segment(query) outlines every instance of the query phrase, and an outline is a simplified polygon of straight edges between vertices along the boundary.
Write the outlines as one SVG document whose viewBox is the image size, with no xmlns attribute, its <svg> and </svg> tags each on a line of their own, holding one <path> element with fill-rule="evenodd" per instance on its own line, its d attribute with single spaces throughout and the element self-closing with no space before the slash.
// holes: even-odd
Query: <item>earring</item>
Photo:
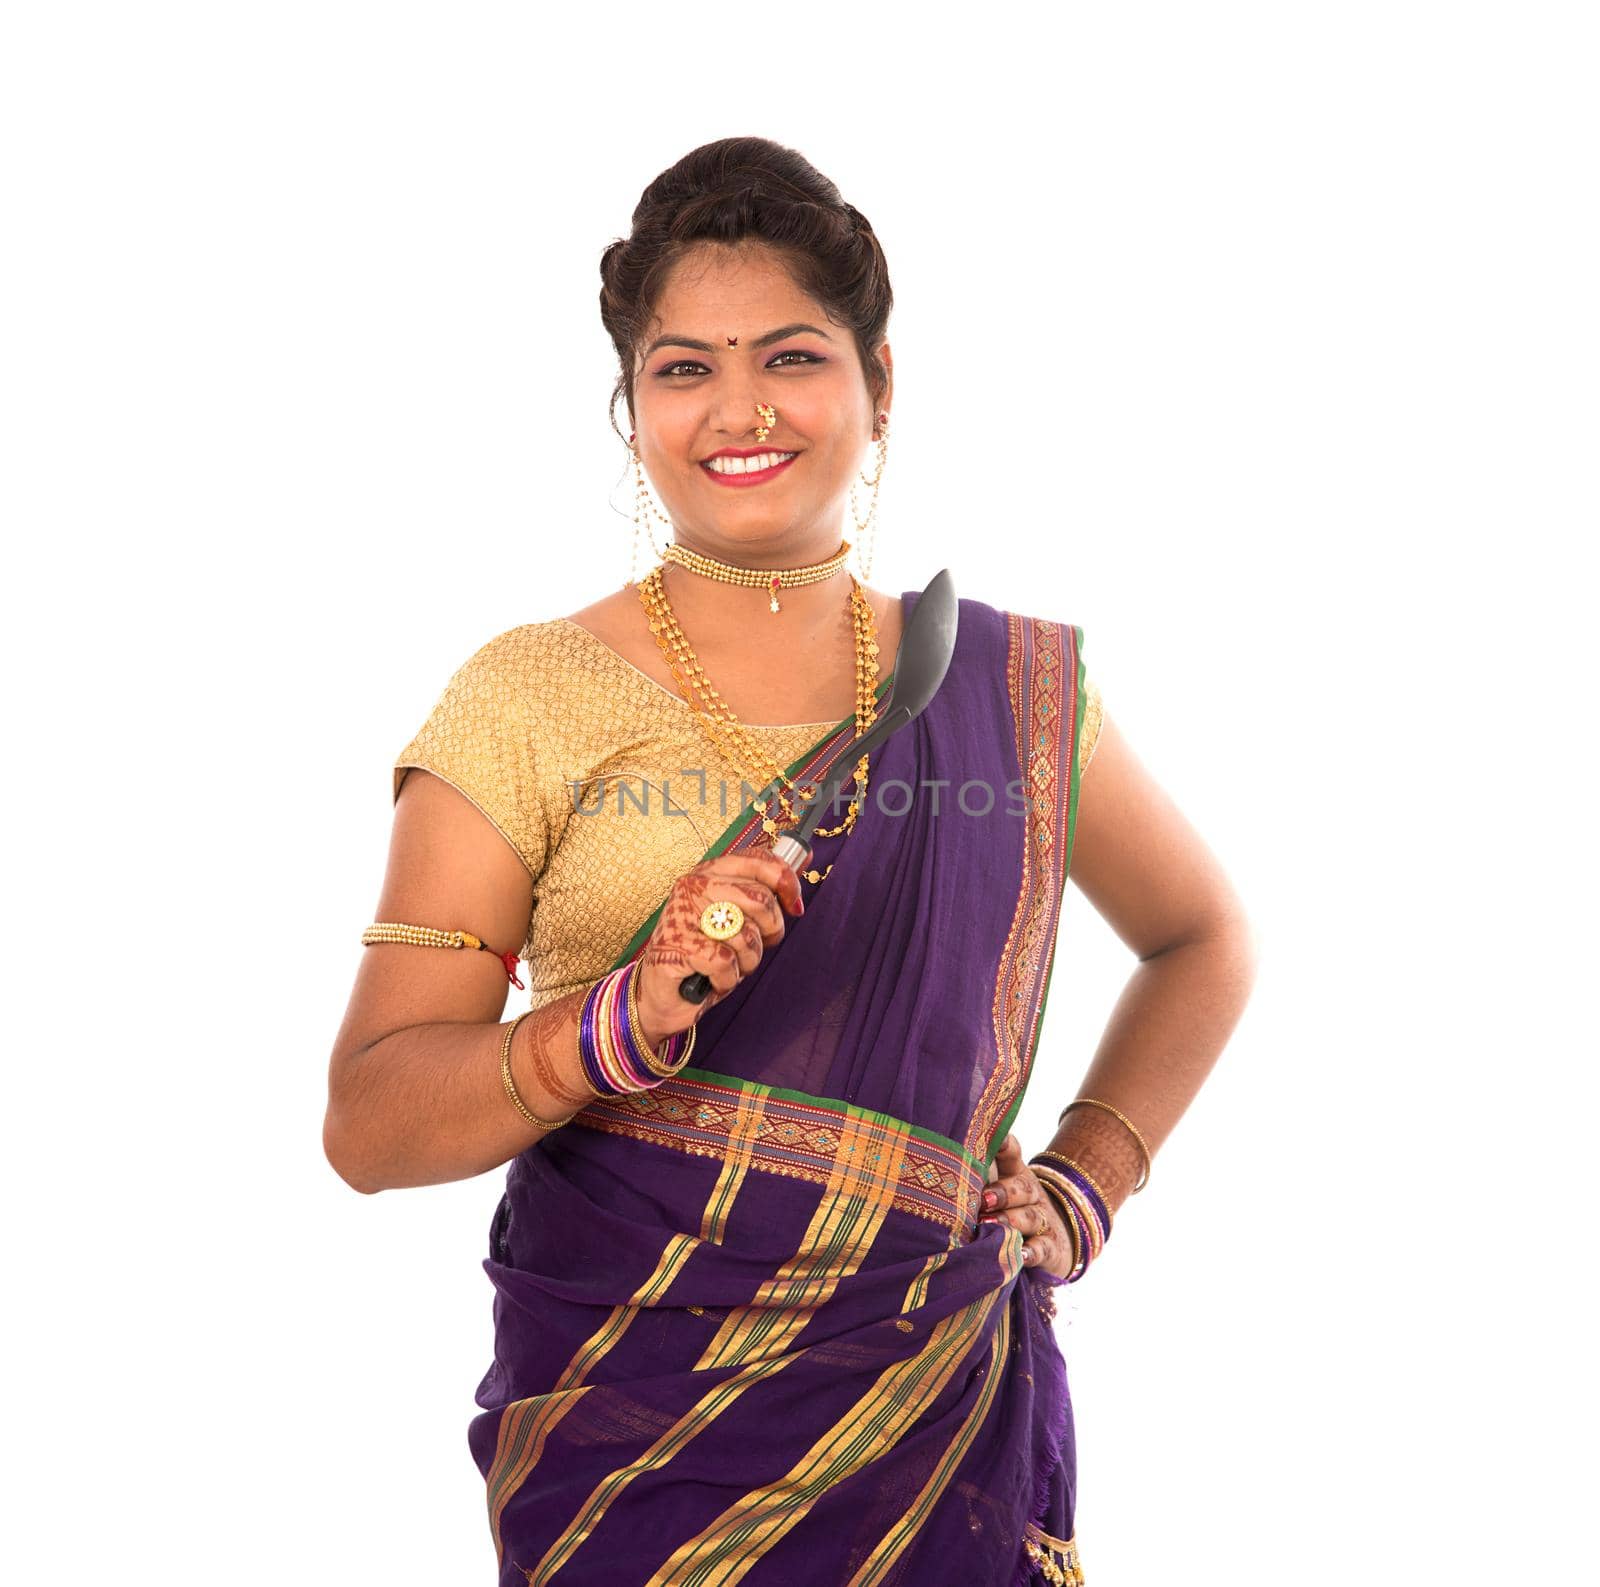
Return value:
<svg viewBox="0 0 1600 1587">
<path fill-rule="evenodd" d="M 854 482 L 850 488 L 850 506 L 857 536 L 855 543 L 862 582 L 869 582 L 876 545 L 876 517 L 878 502 L 878 489 L 883 475 L 887 451 L 888 412 L 877 414 L 874 437 L 878 445 L 877 466 L 871 478 L 861 475 L 861 482 L 872 490 L 872 497 L 866 518 L 862 519 L 857 511 Z M 870 537 L 870 548 L 863 553 L 862 547 Z"/>
<path fill-rule="evenodd" d="M 672 525 L 670 518 L 659 510 L 649 496 L 649 490 L 642 473 L 641 456 L 635 444 L 636 432 L 630 432 L 629 446 L 637 483 L 629 583 L 635 585 L 638 581 L 639 536 L 645 505 L 649 505 L 651 512 L 671 529 Z M 656 543 L 653 524 L 645 524 L 652 551 L 659 562 L 665 554 Z"/>
<path fill-rule="evenodd" d="M 758 445 L 764 442 L 771 428 L 775 424 L 776 416 L 776 409 L 769 404 L 757 403 L 756 409 L 758 416 L 762 422 L 756 429 L 755 440 Z"/>
</svg>

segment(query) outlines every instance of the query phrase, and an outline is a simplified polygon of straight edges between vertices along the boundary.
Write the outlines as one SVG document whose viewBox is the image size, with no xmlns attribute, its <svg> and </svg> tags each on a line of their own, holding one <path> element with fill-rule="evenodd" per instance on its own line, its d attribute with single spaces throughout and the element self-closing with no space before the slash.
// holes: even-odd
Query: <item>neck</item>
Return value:
<svg viewBox="0 0 1600 1587">
<path fill-rule="evenodd" d="M 707 539 L 696 533 L 674 530 L 673 541 L 683 549 L 741 569 L 779 570 L 805 566 L 825 561 L 837 551 L 843 537 L 837 527 L 765 540 L 758 543 Z"/>
</svg>

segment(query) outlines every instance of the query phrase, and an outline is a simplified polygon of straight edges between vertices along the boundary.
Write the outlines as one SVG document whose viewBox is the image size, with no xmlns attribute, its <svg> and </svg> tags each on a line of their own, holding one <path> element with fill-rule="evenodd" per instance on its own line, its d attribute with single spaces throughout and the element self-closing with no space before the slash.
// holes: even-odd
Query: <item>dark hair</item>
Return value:
<svg viewBox="0 0 1600 1587">
<path fill-rule="evenodd" d="M 834 320 L 850 328 L 875 407 L 886 393 L 889 377 L 877 353 L 894 301 L 883 251 L 865 216 L 843 200 L 837 188 L 797 151 L 762 137 L 721 138 L 693 150 L 648 184 L 634 210 L 631 235 L 608 244 L 601 258 L 601 316 L 622 366 L 610 400 L 614 428 L 616 398 L 625 396 L 631 417 L 634 411 L 634 362 L 670 268 L 695 245 L 704 242 L 765 244 L 778 254 L 798 288 L 822 304 Z"/>
</svg>

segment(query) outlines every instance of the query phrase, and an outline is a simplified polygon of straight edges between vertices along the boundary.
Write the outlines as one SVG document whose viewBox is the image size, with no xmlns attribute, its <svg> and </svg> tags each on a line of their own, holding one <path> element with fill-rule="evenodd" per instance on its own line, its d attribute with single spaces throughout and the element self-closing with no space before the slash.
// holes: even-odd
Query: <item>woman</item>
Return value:
<svg viewBox="0 0 1600 1587">
<path fill-rule="evenodd" d="M 1251 935 L 1226 878 L 1101 713 L 1075 626 L 961 599 L 956 647 L 940 691 L 921 715 L 862 761 L 797 874 L 769 846 L 803 812 L 807 785 L 876 713 L 916 591 L 892 598 L 849 573 L 842 510 L 869 438 L 882 474 L 892 390 L 888 270 L 867 221 L 794 151 L 742 137 L 699 148 L 655 181 L 603 261 L 602 316 L 619 352 L 643 521 L 649 471 L 672 536 L 652 573 L 581 610 L 502 633 L 467 660 L 395 767 L 396 819 L 382 898 L 333 1059 L 325 1147 L 338 1172 L 361 1191 L 445 1182 L 511 1164 L 483 1263 L 494 1286 L 495 1350 L 470 1428 L 503 1583 L 713 1584 L 1078 1581 L 1071 1404 L 1051 1321 L 1053 1286 L 1083 1273 L 1226 1040 L 1250 981 Z M 1141 958 L 1080 1093 L 1030 1162 L 1011 1131 L 1036 1051 L 1069 862 L 1075 880 Z M 502 1024 L 505 984 L 526 959 L 531 1010 Z"/>
</svg>

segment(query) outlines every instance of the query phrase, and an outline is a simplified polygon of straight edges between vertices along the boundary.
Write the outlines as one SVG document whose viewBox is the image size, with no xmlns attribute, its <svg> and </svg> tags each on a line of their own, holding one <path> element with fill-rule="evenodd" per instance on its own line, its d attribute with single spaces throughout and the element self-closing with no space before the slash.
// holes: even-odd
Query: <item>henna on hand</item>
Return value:
<svg viewBox="0 0 1600 1587">
<path fill-rule="evenodd" d="M 638 1011 L 645 1034 L 657 1044 L 696 1022 L 702 1012 L 727 997 L 743 978 L 758 969 L 766 947 L 774 945 L 785 935 L 784 908 L 803 913 L 798 877 L 789 866 L 769 853 L 725 856 L 701 862 L 675 881 L 639 960 Z M 721 940 L 708 937 L 700 923 L 707 904 L 728 898 L 738 902 L 746 918 L 736 936 Z M 691 1004 L 676 993 L 683 976 L 696 972 L 706 975 L 712 990 L 700 1004 Z"/>
</svg>

